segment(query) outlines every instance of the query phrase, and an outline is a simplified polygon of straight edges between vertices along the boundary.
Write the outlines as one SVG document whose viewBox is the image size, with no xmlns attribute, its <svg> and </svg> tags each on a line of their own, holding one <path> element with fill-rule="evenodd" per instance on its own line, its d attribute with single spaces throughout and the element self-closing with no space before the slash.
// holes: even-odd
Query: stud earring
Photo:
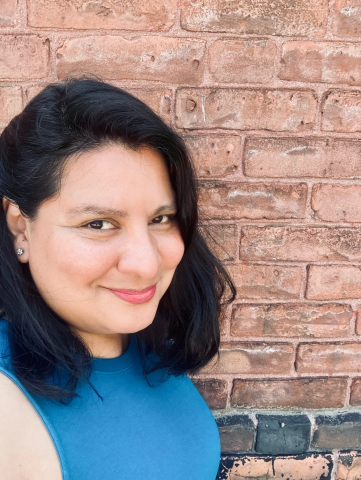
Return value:
<svg viewBox="0 0 361 480">
<path fill-rule="evenodd" d="M 22 254 L 23 256 L 24 250 L 22 248 L 18 248 L 16 251 L 17 255 L 21 256 Z"/>
</svg>

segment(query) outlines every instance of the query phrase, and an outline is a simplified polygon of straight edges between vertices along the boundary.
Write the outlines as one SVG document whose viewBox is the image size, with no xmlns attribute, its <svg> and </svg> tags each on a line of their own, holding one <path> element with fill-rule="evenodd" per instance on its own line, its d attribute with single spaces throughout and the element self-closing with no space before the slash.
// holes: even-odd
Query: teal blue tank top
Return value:
<svg viewBox="0 0 361 480">
<path fill-rule="evenodd" d="M 58 454 L 64 480 L 215 480 L 220 460 L 220 444 L 218 430 L 214 419 L 208 407 L 186 374 L 162 381 L 162 371 L 149 374 L 150 387 L 144 377 L 135 335 L 131 335 L 129 347 L 122 356 L 111 359 L 95 358 L 90 381 L 103 399 L 103 402 L 87 383 L 79 382 L 76 392 L 79 396 L 66 406 L 46 398 L 29 393 L 14 375 L 8 363 L 9 355 L 6 334 L 7 321 L 0 319 L 0 371 L 14 381 L 31 402 L 48 430 Z"/>
</svg>

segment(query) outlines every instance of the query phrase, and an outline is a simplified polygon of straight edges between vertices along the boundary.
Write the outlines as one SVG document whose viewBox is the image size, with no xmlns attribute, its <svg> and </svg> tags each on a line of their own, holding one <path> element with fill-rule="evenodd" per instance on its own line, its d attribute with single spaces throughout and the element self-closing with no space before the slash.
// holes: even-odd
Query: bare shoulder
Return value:
<svg viewBox="0 0 361 480">
<path fill-rule="evenodd" d="M 0 372 L 0 468 L 2 480 L 45 480 L 50 478 L 54 480 L 62 480 L 61 468 L 55 447 L 45 426 L 31 403 L 15 383 L 4 374 Z"/>
</svg>

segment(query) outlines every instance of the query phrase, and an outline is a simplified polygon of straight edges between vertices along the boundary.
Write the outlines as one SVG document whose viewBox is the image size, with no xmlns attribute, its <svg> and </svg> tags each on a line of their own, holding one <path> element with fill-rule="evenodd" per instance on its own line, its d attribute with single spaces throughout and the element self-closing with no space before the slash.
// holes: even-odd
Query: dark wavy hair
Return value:
<svg viewBox="0 0 361 480">
<path fill-rule="evenodd" d="M 169 376 L 195 372 L 208 363 L 218 352 L 220 339 L 219 322 L 225 307 L 235 299 L 235 288 L 227 272 L 210 250 L 198 229 L 197 204 L 197 187 L 191 161 L 182 138 L 168 126 L 145 104 L 125 91 L 103 82 L 91 79 L 74 79 L 48 86 L 29 102 L 21 114 L 15 117 L 3 131 L 0 138 L 0 197 L 18 205 L 22 214 L 31 220 L 35 220 L 40 204 L 58 193 L 64 168 L 68 158 L 77 153 L 111 143 L 117 143 L 135 150 L 146 147 L 156 150 L 165 160 L 177 201 L 177 220 L 185 246 L 185 253 L 176 270 L 170 286 L 160 301 L 153 323 L 136 334 L 145 374 L 162 368 Z M 0 309 L 7 322 L 11 368 L 28 391 L 65 403 L 76 395 L 75 390 L 79 379 L 89 381 L 91 370 L 91 354 L 79 337 L 71 331 L 69 325 L 48 306 L 39 293 L 30 273 L 29 266 L 19 262 L 14 251 L 14 239 L 8 228 L 4 211 L 0 207 Z M 151 351 L 157 360 L 150 368 L 146 366 L 145 357 Z M 66 374 L 59 377 L 67 379 L 63 383 L 53 381 L 59 368 Z"/>
</svg>

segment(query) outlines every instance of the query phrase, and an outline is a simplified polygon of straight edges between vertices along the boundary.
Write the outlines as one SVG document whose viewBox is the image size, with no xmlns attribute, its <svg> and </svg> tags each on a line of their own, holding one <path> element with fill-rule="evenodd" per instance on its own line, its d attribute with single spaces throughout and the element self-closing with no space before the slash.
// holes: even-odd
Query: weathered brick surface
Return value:
<svg viewBox="0 0 361 480">
<path fill-rule="evenodd" d="M 0 27 L 6 27 L 14 25 L 15 21 L 16 10 L 17 4 L 17 0 L 0 0 Z"/>
<path fill-rule="evenodd" d="M 241 170 L 241 138 L 238 136 L 215 136 L 211 135 L 205 136 L 185 135 L 184 139 L 194 162 L 198 177 L 219 178 L 226 178 L 235 174 Z"/>
<path fill-rule="evenodd" d="M 268 479 L 277 480 L 330 480 L 333 466 L 332 457 L 330 454 L 311 453 L 297 456 L 280 456 L 276 457 L 268 456 L 233 456 L 221 457 L 220 465 L 217 480 L 264 480 Z"/>
<path fill-rule="evenodd" d="M 310 266 L 307 292 L 306 297 L 310 299 L 332 299 L 355 298 L 360 298 L 361 294 L 361 267 L 355 266 L 334 265 L 326 266 L 315 266 Z"/>
<path fill-rule="evenodd" d="M 59 78 L 86 73 L 91 73 L 105 79 L 151 80 L 174 83 L 197 84 L 201 81 L 203 73 L 205 44 L 205 40 L 166 37 L 160 36 L 142 36 L 131 39 L 116 36 L 109 35 L 105 36 L 95 36 L 67 39 L 62 47 L 57 50 L 57 74 Z"/>
<path fill-rule="evenodd" d="M 252 177 L 294 178 L 301 177 L 344 178 L 350 178 L 361 175 L 361 141 L 354 140 L 309 138 L 247 138 L 245 145 L 244 167 L 246 175 Z"/>
<path fill-rule="evenodd" d="M 255 451 L 259 453 L 276 455 L 304 453 L 308 450 L 310 441 L 311 423 L 309 418 L 305 415 L 257 415 L 258 424 L 257 429 L 257 437 Z"/>
<path fill-rule="evenodd" d="M 217 480 L 231 480 L 235 479 L 246 480 L 263 480 L 268 479 L 283 480 L 288 478 L 294 480 L 330 480 L 333 466 L 332 457 L 330 454 L 324 454 L 313 453 L 306 455 L 277 457 L 269 456 L 254 456 L 248 455 L 226 456 L 222 456 L 221 459 Z"/>
<path fill-rule="evenodd" d="M 0 123 L 6 124 L 16 115 L 22 110 L 22 95 L 21 88 L 16 86 L 12 86 L 10 87 L 0 87 Z"/>
<path fill-rule="evenodd" d="M 244 218 L 251 219 L 274 219 L 303 218 L 305 214 L 305 210 L 307 193 L 307 185 L 302 183 L 298 184 L 258 184 L 215 182 L 202 182 L 199 201 L 199 205 L 201 216 L 206 219 L 240 219 Z"/>
<path fill-rule="evenodd" d="M 29 24 L 34 27 L 48 27 L 58 29 L 107 29 L 140 30 L 146 31 L 169 30 L 174 23 L 177 7 L 177 0 L 154 0 L 150 2 L 143 0 L 135 2 L 128 0 L 120 2 L 102 0 L 95 2 L 87 0 L 28 0 L 28 16 Z"/>
<path fill-rule="evenodd" d="M 361 343 L 340 343 L 334 344 L 328 343 L 326 344 L 301 344 L 298 349 L 296 363 L 296 368 L 299 373 L 324 373 L 329 375 L 347 372 L 361 372 Z"/>
<path fill-rule="evenodd" d="M 290 373 L 293 367 L 294 355 L 294 349 L 292 345 L 279 343 L 239 343 L 231 345 L 223 345 L 220 351 L 220 355 L 218 360 L 216 359 L 203 369 L 203 372 L 217 374 L 235 374 L 239 373 L 254 374 L 286 374 Z"/>
<path fill-rule="evenodd" d="M 213 82 L 232 83 L 266 83 L 272 80 L 274 72 L 274 66 L 276 51 L 276 46 L 273 40 L 267 39 L 250 38 L 246 40 L 224 39 L 216 40 L 209 48 L 209 69 Z"/>
<path fill-rule="evenodd" d="M 353 406 L 361 406 L 361 378 L 357 378 L 352 381 L 351 389 L 350 404 Z"/>
<path fill-rule="evenodd" d="M 345 228 L 335 227 L 331 228 L 319 227 L 276 227 L 272 226 L 262 227 L 248 226 L 241 229 L 241 239 L 240 256 L 241 260 L 248 260 L 253 261 L 260 260 L 268 261 L 271 259 L 274 261 L 328 261 L 332 260 L 339 261 L 361 261 L 361 228 Z"/>
<path fill-rule="evenodd" d="M 126 89 L 130 93 L 138 98 L 149 106 L 152 110 L 163 118 L 167 123 L 171 123 L 172 113 L 173 94 L 172 90 L 168 89 L 163 89 L 154 87 L 144 88 L 124 88 L 123 86 L 120 88 Z"/>
<path fill-rule="evenodd" d="M 361 222 L 361 185 L 335 185 L 329 184 L 327 185 L 315 185 L 312 194 L 312 201 L 311 205 L 316 214 L 316 218 L 330 222 Z"/>
<path fill-rule="evenodd" d="M 350 413 L 333 416 L 320 415 L 316 417 L 316 428 L 312 442 L 312 447 L 329 450 L 336 449 L 344 449 L 359 448 L 361 444 L 361 415 L 358 413 Z"/>
<path fill-rule="evenodd" d="M 206 402 L 211 409 L 222 409 L 226 408 L 227 402 L 228 391 L 227 387 L 227 383 L 223 380 L 217 380 L 213 379 L 209 380 L 194 379 L 193 377 L 192 381 L 195 386 Z"/>
<path fill-rule="evenodd" d="M 343 407 L 345 402 L 346 394 L 347 378 L 302 378 L 296 379 L 269 380 L 267 379 L 253 380 L 244 380 L 236 379 L 234 382 L 231 397 L 231 406 L 235 407 L 254 408 L 299 408 L 312 409 L 335 408 Z"/>
<path fill-rule="evenodd" d="M 345 91 L 335 90 L 327 93 L 322 104 L 322 130 L 325 131 L 350 133 L 361 131 L 361 91 Z"/>
<path fill-rule="evenodd" d="M 13 79 L 26 80 L 38 78 L 42 78 L 48 75 L 49 69 L 49 40 L 45 37 L 41 37 L 37 35 L 0 35 L 0 79 Z"/>
<path fill-rule="evenodd" d="M 45 84 L 36 84 L 34 85 L 23 87 L 24 104 L 25 103 L 26 104 L 39 93 L 45 88 Z"/>
<path fill-rule="evenodd" d="M 209 224 L 201 226 L 200 230 L 207 242 L 213 253 L 222 261 L 234 261 L 237 256 L 237 230 L 235 225 L 221 224 Z"/>
<path fill-rule="evenodd" d="M 321 0 L 316 3 L 311 0 L 299 0 L 295 1 L 287 0 L 277 0 L 271 3 L 266 0 L 260 0 L 256 2 L 250 2 L 246 0 L 227 2 L 221 2 L 217 0 L 181 0 L 182 10 L 181 25 L 185 30 L 200 31 L 224 32 L 256 34 L 279 35 L 318 36 L 325 34 L 327 22 L 327 0 Z"/>
<path fill-rule="evenodd" d="M 239 415 L 225 415 L 216 419 L 219 431 L 221 443 L 221 451 L 224 453 L 233 453 L 248 452 L 252 451 L 254 443 L 256 431 L 255 425 L 247 415 Z"/>
<path fill-rule="evenodd" d="M 281 64 L 281 69 L 279 75 L 281 79 L 290 81 L 313 82 L 321 82 L 354 85 L 361 85 L 361 46 L 357 44 L 317 42 L 310 42 L 292 41 L 283 45 Z"/>
<path fill-rule="evenodd" d="M 275 336 L 292 337 L 323 337 L 336 338 L 348 336 L 351 332 L 350 322 L 353 314 L 351 307 L 349 305 L 327 304 L 250 304 L 246 305 L 238 305 L 233 307 L 231 325 L 231 335 L 238 337 L 271 337 Z"/>
<path fill-rule="evenodd" d="M 264 129 L 274 131 L 281 131 L 300 132 L 312 130 L 314 125 L 317 102 L 314 92 L 310 91 L 281 89 L 241 89 L 237 88 L 183 89 L 177 91 L 176 113 L 177 127 L 189 129 L 214 128 L 251 130 Z"/>
<path fill-rule="evenodd" d="M 333 33 L 342 37 L 350 37 L 359 39 L 361 34 L 361 0 L 335 0 L 335 21 L 333 24 Z"/>
<path fill-rule="evenodd" d="M 233 279 L 237 289 L 237 299 L 295 299 L 299 298 L 303 274 L 302 267 L 293 267 L 247 264 L 238 264 L 236 265 L 229 265 L 228 269 Z"/>
<path fill-rule="evenodd" d="M 352 451 L 354 452 L 340 453 L 338 463 L 336 480 L 358 480 L 361 476 L 361 454 L 356 451 Z"/>
</svg>

